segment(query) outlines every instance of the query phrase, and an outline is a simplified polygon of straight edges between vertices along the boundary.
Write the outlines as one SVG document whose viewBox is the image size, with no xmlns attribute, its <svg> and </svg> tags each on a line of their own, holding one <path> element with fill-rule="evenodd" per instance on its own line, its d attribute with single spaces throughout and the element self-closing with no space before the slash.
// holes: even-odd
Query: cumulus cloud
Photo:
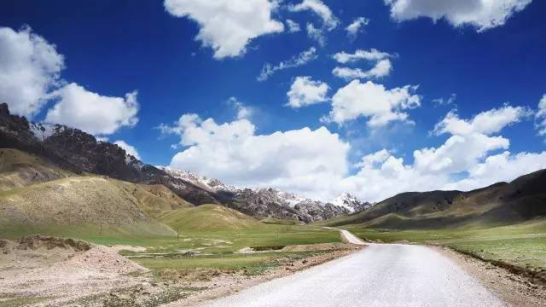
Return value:
<svg viewBox="0 0 546 307">
<path fill-rule="evenodd" d="M 460 27 L 464 25 L 470 25 L 476 28 L 479 32 L 504 25 L 509 18 L 514 14 L 522 10 L 533 1 L 531 0 L 429 0 L 385 0 L 385 2 L 390 8 L 392 18 L 398 21 L 402 21 L 414 19 L 421 17 L 429 17 L 435 21 L 444 18 L 451 24 L 456 27 Z"/>
<path fill-rule="evenodd" d="M 339 21 L 334 15 L 328 6 L 325 5 L 322 1 L 318 0 L 303 0 L 302 2 L 296 5 L 291 5 L 287 8 L 292 12 L 311 11 L 317 14 L 322 20 L 326 29 L 331 30 L 335 29 L 338 25 Z"/>
<path fill-rule="evenodd" d="M 359 68 L 339 67 L 335 67 L 332 72 L 336 77 L 341 78 L 346 80 L 361 79 L 379 79 L 388 76 L 391 72 L 393 68 L 390 59 L 385 59 L 376 63 L 374 67 L 369 70 L 363 70 Z"/>
<path fill-rule="evenodd" d="M 320 103 L 328 101 L 327 93 L 330 87 L 326 83 L 318 81 L 313 81 L 309 76 L 304 76 L 302 77 L 297 77 L 294 81 L 289 92 L 287 94 L 289 101 L 286 105 L 292 108 L 300 108 L 306 106 Z"/>
<path fill-rule="evenodd" d="M 50 90 L 59 83 L 60 73 L 64 67 L 64 57 L 58 53 L 55 46 L 36 34 L 28 27 L 23 27 L 19 31 L 15 31 L 10 28 L 0 27 L 0 101 L 8 103 L 10 109 L 13 113 L 26 116 L 31 118 L 39 112 L 46 102 L 45 98 Z"/>
<path fill-rule="evenodd" d="M 352 63 L 363 60 L 366 61 L 371 61 L 375 62 L 383 60 L 393 56 L 388 53 L 382 52 L 376 49 L 364 50 L 358 50 L 354 51 L 356 52 L 352 54 L 350 53 L 342 52 L 336 53 L 332 58 L 339 63 L 344 64 Z"/>
<path fill-rule="evenodd" d="M 164 5 L 167 12 L 172 15 L 178 17 L 187 17 L 197 22 L 200 26 L 200 30 L 196 38 L 206 47 L 211 47 L 214 51 L 214 58 L 218 59 L 241 56 L 246 52 L 246 46 L 254 39 L 260 36 L 284 31 L 284 24 L 272 18 L 272 13 L 277 7 L 277 1 L 261 0 L 219 0 L 213 1 L 191 0 L 165 0 Z"/>
<path fill-rule="evenodd" d="M 347 156 L 350 146 L 325 127 L 314 130 L 307 128 L 262 135 L 256 133 L 256 128 L 253 123 L 245 119 L 219 124 L 212 119 L 203 120 L 195 114 L 185 114 L 173 125 L 163 125 L 162 133 L 173 133 L 180 136 L 180 144 L 186 148 L 174 156 L 171 162 L 171 167 L 188 170 L 211 177 L 220 179 L 235 185 L 254 187 L 277 187 L 315 197 L 321 197 L 316 186 L 325 186 L 333 178 L 341 179 L 348 170 Z"/>
<path fill-rule="evenodd" d="M 382 85 L 371 82 L 362 83 L 358 80 L 354 80 L 344 87 L 338 90 L 332 98 L 332 109 L 328 116 L 322 120 L 341 124 L 362 117 L 366 118 L 368 126 L 376 128 L 384 126 L 393 121 L 402 121 L 409 122 L 408 115 L 404 110 L 412 109 L 420 106 L 421 98 L 414 93 L 418 86 L 407 86 L 399 88 L 387 89 Z"/>
<path fill-rule="evenodd" d="M 320 17 L 323 23 L 321 27 L 317 27 L 312 23 L 307 23 L 306 28 L 307 34 L 309 38 L 317 42 L 321 46 L 326 46 L 326 32 L 334 30 L 339 25 L 339 21 L 332 12 L 328 6 L 324 4 L 321 0 L 303 0 L 302 2 L 296 5 L 293 4 L 288 6 L 288 10 L 292 12 L 310 11 L 315 13 Z"/>
<path fill-rule="evenodd" d="M 288 19 L 287 18 L 286 23 L 288 27 L 288 31 L 291 33 L 295 33 L 301 31 L 301 29 L 300 25 L 296 22 L 290 19 Z"/>
<path fill-rule="evenodd" d="M 485 161 L 474 166 L 470 169 L 468 178 L 445 185 L 444 189 L 452 190 L 457 189 L 466 191 L 490 185 L 499 182 L 509 182 L 520 176 L 539 170 L 546 168 L 546 152 L 538 153 L 530 153 L 524 152 L 515 154 L 511 154 L 508 150 L 503 153 L 487 157 Z"/>
<path fill-rule="evenodd" d="M 47 113 L 45 122 L 52 123 L 62 124 L 73 127 L 78 128 L 91 134 L 100 135 L 105 135 L 112 134 L 122 127 L 134 127 L 138 121 L 137 114 L 139 109 L 139 105 L 137 99 L 137 91 L 128 93 L 123 97 L 113 97 L 103 96 L 89 91 L 77 84 L 71 83 L 59 89 L 52 93 L 51 98 L 56 100 L 56 104 Z"/>
<path fill-rule="evenodd" d="M 507 127 L 529 117 L 525 108 L 506 106 L 481 113 L 469 119 L 461 119 L 454 113 L 450 113 L 436 126 L 441 128 L 431 135 L 449 134 L 448 139 L 437 147 L 414 150 L 412 164 L 386 149 L 363 156 L 359 162 L 352 165 L 348 160 L 350 145 L 324 127 L 314 130 L 306 128 L 269 134 L 258 134 L 253 123 L 245 119 L 219 124 L 212 119 L 202 120 L 197 114 L 185 114 L 173 125 L 162 125 L 162 132 L 180 135 L 180 146 L 185 147 L 171 160 L 171 167 L 189 170 L 204 175 L 242 186 L 279 188 L 317 199 L 328 200 L 342 192 L 349 192 L 367 201 L 379 201 L 402 192 L 459 189 L 465 191 L 490 185 L 500 181 L 510 181 L 520 176 L 546 167 L 546 152 L 538 153 L 523 152 L 519 153 L 509 153 L 509 140 L 499 134 Z M 470 126 L 462 129 L 444 123 L 456 121 Z M 351 167 L 357 171 L 350 173 Z"/>
<path fill-rule="evenodd" d="M 130 145 L 124 141 L 123 140 L 119 140 L 113 143 L 117 145 L 121 148 L 125 150 L 127 154 L 131 155 L 136 158 L 136 159 L 141 160 L 140 156 L 138 152 L 135 147 Z"/>
<path fill-rule="evenodd" d="M 388 76 L 391 72 L 393 68 L 390 59 L 393 55 L 373 49 L 369 50 L 358 50 L 353 54 L 344 52 L 336 53 L 333 57 L 334 60 L 341 64 L 351 64 L 360 61 L 364 61 L 374 63 L 372 68 L 368 70 L 364 70 L 359 68 L 341 67 L 335 67 L 332 72 L 335 76 L 346 80 L 359 79 L 377 79 Z"/>
<path fill-rule="evenodd" d="M 502 181 L 510 181 L 520 176 L 546 168 L 546 152 L 538 153 L 521 152 L 513 154 L 508 151 L 510 143 L 508 139 L 498 135 L 503 129 L 528 117 L 527 109 L 519 107 L 504 106 L 501 108 L 483 112 L 470 119 L 461 119 L 454 113 L 449 113 L 437 126 L 435 135 L 446 134 L 451 135 L 443 144 L 435 148 L 425 148 L 414 151 L 414 162 L 410 164 L 404 163 L 404 159 L 384 150 L 363 157 L 361 162 L 357 164 L 358 172 L 354 175 L 345 177 L 340 183 L 340 189 L 352 192 L 364 199 L 375 201 L 384 199 L 402 192 L 412 191 L 447 190 L 457 189 L 466 191 L 490 185 Z M 501 149 L 503 153 L 494 153 Z"/>
<path fill-rule="evenodd" d="M 358 35 L 364 28 L 364 27 L 368 25 L 370 21 L 369 19 L 363 17 L 359 17 L 354 20 L 350 25 L 345 28 L 349 37 L 350 38 L 354 40 Z"/>
<path fill-rule="evenodd" d="M 504 107 L 480 113 L 470 120 L 460 119 L 456 112 L 452 111 L 440 122 L 435 126 L 434 131 L 437 135 L 448 133 L 456 135 L 467 135 L 477 133 L 488 135 L 498 132 L 507 126 L 518 122 L 532 114 L 532 111 L 527 108 L 521 107 L 513 107 L 509 105 L 505 105 Z"/>
<path fill-rule="evenodd" d="M 268 63 L 265 64 L 260 74 L 257 79 L 258 81 L 262 82 L 267 80 L 274 74 L 279 71 L 283 70 L 297 67 L 305 65 L 310 62 L 316 60 L 318 57 L 316 48 L 312 47 L 310 49 L 306 50 L 286 61 L 284 61 L 274 66 Z"/>
<path fill-rule="evenodd" d="M 539 103 L 538 107 L 538 111 L 535 116 L 536 120 L 536 126 L 539 132 L 539 135 L 543 136 L 546 135 L 546 95 L 544 95 Z"/>
<path fill-rule="evenodd" d="M 242 102 L 240 101 L 235 97 L 231 97 L 228 101 L 228 105 L 229 104 L 236 109 L 236 118 L 239 119 L 248 119 L 252 116 L 253 112 L 253 110 L 251 107 L 247 106 Z"/>
</svg>

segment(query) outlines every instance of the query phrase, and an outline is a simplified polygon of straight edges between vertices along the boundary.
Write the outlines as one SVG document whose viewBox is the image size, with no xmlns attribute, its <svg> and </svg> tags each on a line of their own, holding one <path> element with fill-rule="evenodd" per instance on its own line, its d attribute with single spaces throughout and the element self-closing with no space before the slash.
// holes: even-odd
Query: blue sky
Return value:
<svg viewBox="0 0 546 307">
<path fill-rule="evenodd" d="M 218 8 L 207 7 L 202 0 L 134 1 L 53 1 L 8 0 L 0 2 L 0 27 L 11 30 L 0 43 L 0 52 L 18 45 L 17 35 L 28 37 L 34 52 L 40 48 L 35 37 L 42 38 L 58 57 L 45 59 L 48 69 L 36 68 L 36 60 L 27 61 L 20 52 L 4 52 L 8 62 L 21 61 L 42 78 L 21 79 L 16 85 L 0 87 L 0 98 L 34 120 L 72 125 L 111 141 L 122 141 L 133 146 L 146 163 L 183 168 L 239 185 L 273 186 L 324 200 L 346 190 L 368 200 L 376 200 L 407 190 L 446 189 L 450 188 L 469 189 L 503 180 L 510 180 L 524 173 L 546 167 L 542 121 L 546 112 L 541 112 L 539 103 L 545 94 L 546 48 L 546 2 L 534 0 L 500 0 L 507 5 L 492 8 L 482 7 L 484 0 L 468 1 L 481 4 L 465 7 L 455 0 L 408 1 L 405 7 L 396 0 L 382 1 L 287 0 L 274 3 L 267 0 L 235 1 L 218 0 Z M 377 76 L 339 78 L 331 72 L 336 66 L 370 71 L 380 60 L 361 60 L 347 64 L 334 61 L 333 56 L 341 52 L 352 54 L 373 49 L 386 53 L 392 69 Z M 308 92 L 298 92 L 311 104 L 298 108 L 288 107 L 288 93 L 298 77 L 308 77 L 307 91 L 321 84 L 329 89 L 313 100 Z M 257 80 L 265 64 L 277 65 L 312 49 L 315 59 L 299 66 L 280 70 L 264 81 Z M 387 115 L 374 113 L 379 100 L 392 101 L 395 88 L 403 92 Z M 351 36 L 346 28 L 359 17 L 368 20 L 356 35 Z M 0 53 L 0 77 L 15 79 L 17 69 L 3 65 Z M 248 33 L 254 33 L 242 47 L 225 46 Z M 311 24 L 326 41 L 322 44 L 310 36 L 307 26 Z M 495 127 L 483 130 L 471 120 L 480 113 L 484 122 Z M 25 100 L 12 93 L 30 88 L 36 93 Z M 187 125 L 174 124 L 184 114 L 197 114 Z M 463 132 L 454 126 L 435 126 L 445 119 L 468 128 Z M 241 27 L 227 30 L 214 24 L 215 19 Z M 105 114 L 93 110 L 102 104 L 118 108 Z M 383 119 L 391 115 L 398 118 L 378 125 L 372 124 L 374 117 Z M 465 158 L 466 149 L 493 142 Z M 300 31 L 291 33 L 286 19 L 299 24 Z M 427 160 L 416 161 L 416 150 Z M 232 13 L 239 6 L 249 13 Z M 337 94 L 352 83 L 345 96 Z M 139 93 L 133 98 L 124 96 L 134 91 Z M 412 99 L 419 101 L 410 107 L 405 106 Z M 448 143 L 462 140 L 459 147 Z M 385 96 L 377 97 L 381 87 Z M 325 7 L 331 14 L 322 16 Z"/>
</svg>

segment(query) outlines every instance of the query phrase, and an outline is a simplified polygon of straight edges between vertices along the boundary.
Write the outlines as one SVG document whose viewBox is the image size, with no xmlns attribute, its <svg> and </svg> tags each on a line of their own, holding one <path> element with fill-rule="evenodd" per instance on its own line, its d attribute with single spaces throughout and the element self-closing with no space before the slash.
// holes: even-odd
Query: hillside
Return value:
<svg viewBox="0 0 546 307">
<path fill-rule="evenodd" d="M 327 225 L 338 226 L 352 224 L 359 224 L 366 227 L 398 229 L 436 228 L 470 226 L 495 226 L 508 225 L 527 221 L 536 218 L 546 218 L 546 169 L 519 178 L 510 183 L 500 183 L 481 189 L 468 192 L 452 191 L 436 191 L 420 193 L 403 193 L 383 201 L 372 207 L 358 214 L 329 221 Z"/>
<path fill-rule="evenodd" d="M 369 205 L 352 197 L 343 197 L 327 203 L 302 198 L 296 195 L 273 189 L 253 189 L 237 188 L 224 184 L 218 180 L 206 178 L 187 172 L 147 165 L 127 153 L 117 145 L 98 140 L 93 136 L 80 130 L 64 126 L 30 122 L 24 117 L 10 114 L 7 104 L 0 104 L 0 148 L 19 151 L 28 155 L 41 158 L 44 164 L 28 160 L 26 170 L 22 168 L 20 174 L 13 175 L 0 184 L 2 190 L 65 177 L 71 175 L 95 174 L 142 185 L 165 186 L 180 198 L 194 205 L 213 204 L 229 207 L 258 218 L 271 218 L 297 220 L 307 223 L 331 218 L 360 211 Z M 153 216 L 159 212 L 150 212 Z"/>
<path fill-rule="evenodd" d="M 179 232 L 190 231 L 222 231 L 237 230 L 262 226 L 263 224 L 251 217 L 235 210 L 220 206 L 214 205 L 203 205 L 203 206 L 181 209 L 166 213 L 159 217 L 159 220 Z"/>
<path fill-rule="evenodd" d="M 134 184 L 133 190 L 139 197 L 128 191 L 127 184 L 115 180 L 93 176 L 75 176 L 6 191 L 0 193 L 0 231 L 4 234 L 20 235 L 35 233 L 81 237 L 90 236 L 172 236 L 176 234 L 173 230 L 150 217 L 145 213 L 145 209 L 153 208 L 157 199 L 152 197 L 142 197 L 147 191 Z"/>
<path fill-rule="evenodd" d="M 163 185 L 151 185 L 135 184 L 119 181 L 118 183 L 120 187 L 137 199 L 139 207 L 149 216 L 153 218 L 157 218 L 165 213 L 180 209 L 194 207 L 193 205 L 178 196 Z"/>
<path fill-rule="evenodd" d="M 45 182 L 62 178 L 74 175 L 72 172 L 64 170 L 49 162 L 38 157 L 18 150 L 10 149 L 4 149 L 0 148 L 0 191 L 4 191 L 19 187 L 27 186 L 36 183 Z"/>
</svg>

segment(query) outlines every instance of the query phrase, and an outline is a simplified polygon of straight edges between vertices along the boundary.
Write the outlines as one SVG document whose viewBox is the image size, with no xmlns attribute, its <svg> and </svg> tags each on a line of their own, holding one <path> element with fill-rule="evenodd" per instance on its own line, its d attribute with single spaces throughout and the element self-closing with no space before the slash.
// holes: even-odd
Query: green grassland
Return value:
<svg viewBox="0 0 546 307">
<path fill-rule="evenodd" d="M 530 222 L 507 226 L 487 228 L 480 228 L 476 227 L 468 228 L 435 229 L 417 230 L 409 230 L 403 231 L 397 230 L 364 228 L 357 225 L 352 225 L 344 227 L 365 240 L 389 243 L 396 242 L 407 242 L 421 244 L 432 244 L 446 246 L 458 251 L 476 256 L 487 261 L 499 261 L 513 266 L 531 271 L 540 271 L 546 269 L 546 221 L 541 219 Z"/>
<path fill-rule="evenodd" d="M 304 252 L 283 252 L 277 251 L 285 246 L 337 242 L 341 241 L 339 232 L 310 226 L 276 225 L 268 225 L 260 224 L 259 226 L 235 230 L 209 231 L 183 231 L 178 239 L 150 240 L 147 251 L 142 253 L 122 252 L 133 260 L 150 269 L 159 275 L 165 271 L 195 269 L 208 269 L 244 271 L 248 274 L 252 275 L 261 273 L 266 270 L 277 266 L 285 261 L 293 260 L 308 256 L 314 253 Z M 264 252 L 252 254 L 236 253 L 240 249 L 250 247 Z M 198 253 L 192 256 L 185 256 L 193 251 Z"/>
</svg>

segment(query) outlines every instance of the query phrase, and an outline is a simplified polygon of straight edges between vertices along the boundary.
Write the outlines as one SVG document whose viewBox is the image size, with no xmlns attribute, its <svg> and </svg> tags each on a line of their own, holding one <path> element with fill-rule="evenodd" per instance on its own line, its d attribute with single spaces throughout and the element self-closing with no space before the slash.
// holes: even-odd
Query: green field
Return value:
<svg viewBox="0 0 546 307">
<path fill-rule="evenodd" d="M 100 238 L 90 238 L 90 240 L 103 244 L 139 245 L 148 248 L 145 252 L 122 251 L 121 253 L 151 270 L 158 276 L 172 275 L 174 270 L 183 272 L 190 269 L 198 269 L 226 271 L 242 271 L 246 274 L 252 275 L 259 274 L 284 262 L 303 258 L 317 252 L 278 252 L 282 247 L 290 245 L 301 245 L 336 242 L 342 242 L 338 232 L 310 226 L 276 225 L 268 224 L 257 227 L 226 231 L 190 231 L 182 232 L 179 238 L 157 238 L 148 240 L 142 239 L 138 240 L 132 239 L 125 240 Z M 264 252 L 252 254 L 236 253 L 247 246 Z"/>
<path fill-rule="evenodd" d="M 538 220 L 515 225 L 483 229 L 477 228 L 465 228 L 414 230 L 402 231 L 396 230 L 363 228 L 355 225 L 344 227 L 363 239 L 388 243 L 395 242 L 407 242 L 421 244 L 430 244 L 446 246 L 461 252 L 470 254 L 488 261 L 498 261 L 530 271 L 540 271 L 546 269 L 546 221 Z"/>
<path fill-rule="evenodd" d="M 255 227 L 217 231 L 202 231 L 190 230 L 182 231 L 178 237 L 152 237 L 128 235 L 124 237 L 117 232 L 115 236 L 109 236 L 109 231 L 103 231 L 104 235 L 96 235 L 97 231 L 86 232 L 84 228 L 80 228 L 70 231 L 63 229 L 63 236 L 76 238 L 97 244 L 110 246 L 121 245 L 146 248 L 146 251 L 138 252 L 123 249 L 120 253 L 148 268 L 158 275 L 166 271 L 196 269 L 216 269 L 222 271 L 230 270 L 243 271 L 247 274 L 258 274 L 283 262 L 309 256 L 311 252 L 278 252 L 282 247 L 290 245 L 301 245 L 336 242 L 341 242 L 339 232 L 318 227 L 256 223 Z M 236 253 L 239 249 L 250 247 L 264 252 L 253 254 L 246 254 Z M 61 230 L 56 231 L 50 229 L 51 233 L 41 231 L 42 235 L 58 235 Z M 16 232 L 2 234 L 3 237 L 7 236 L 13 238 L 21 236 Z M 24 234 L 29 234 L 27 229 Z"/>
</svg>

